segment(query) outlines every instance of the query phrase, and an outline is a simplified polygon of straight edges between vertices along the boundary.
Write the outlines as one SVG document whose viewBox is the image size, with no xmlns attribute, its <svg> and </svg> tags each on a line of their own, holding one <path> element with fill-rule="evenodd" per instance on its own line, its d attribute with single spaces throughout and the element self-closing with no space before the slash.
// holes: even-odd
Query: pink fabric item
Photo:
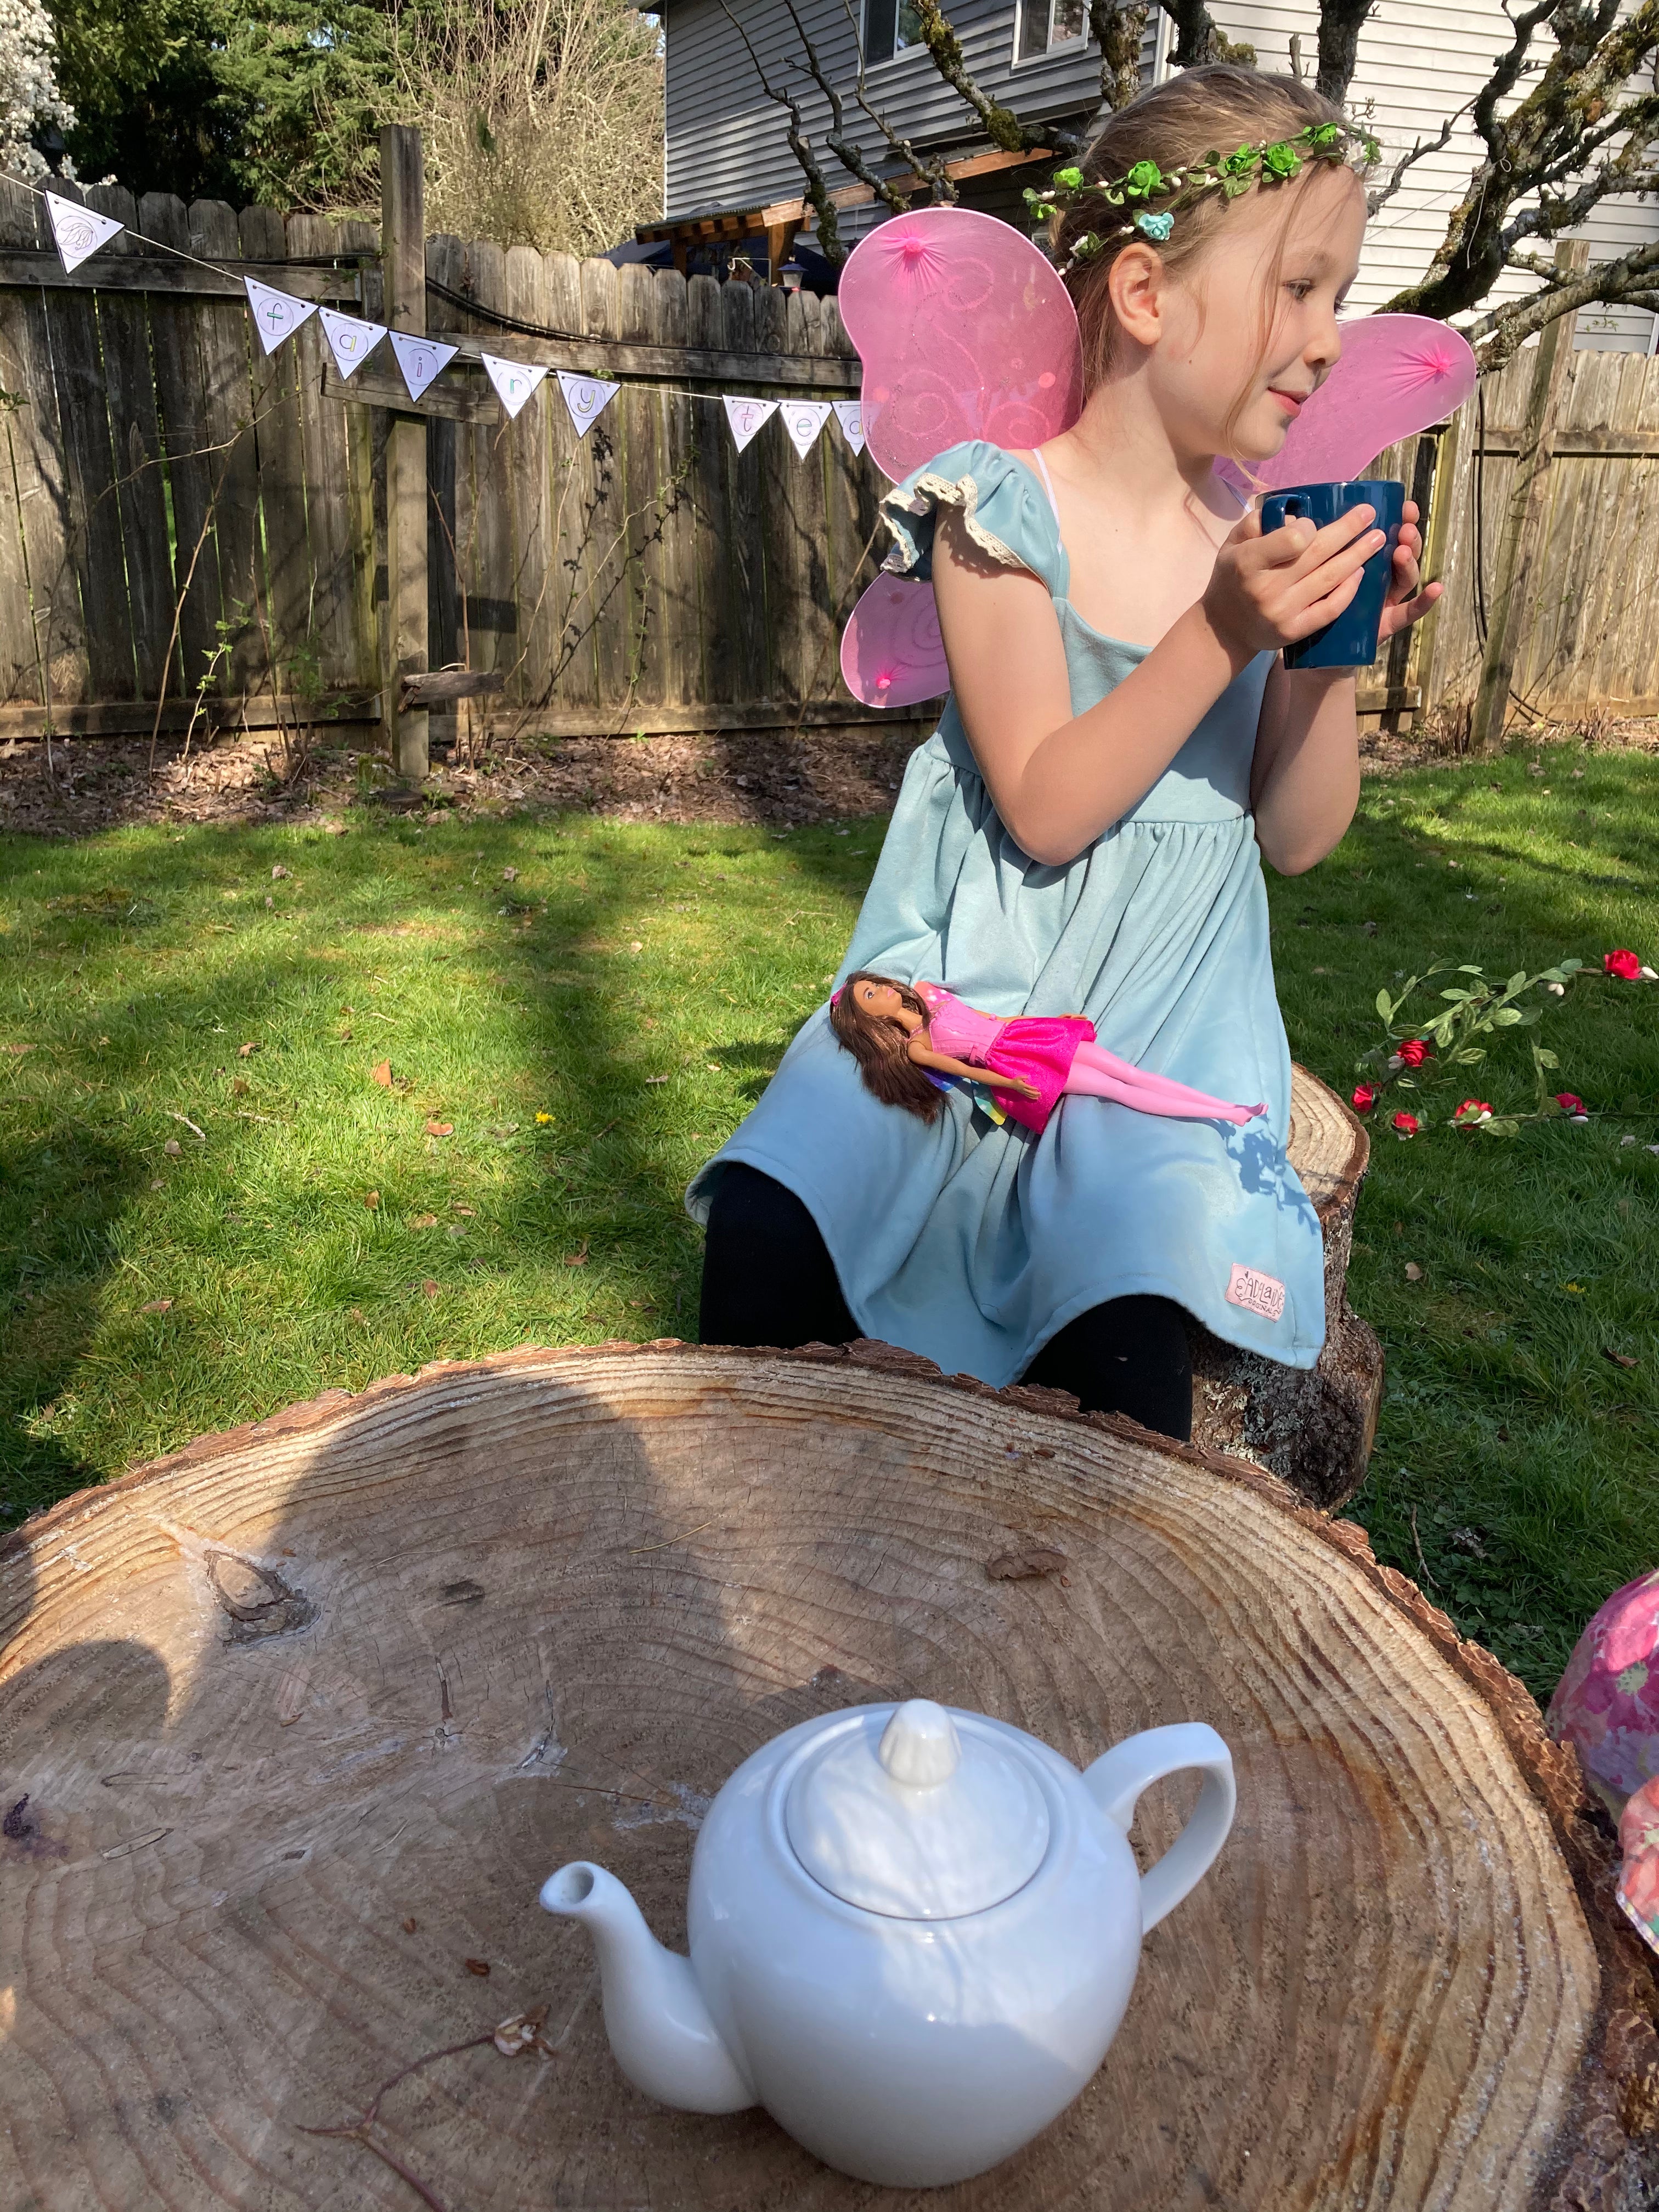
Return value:
<svg viewBox="0 0 1659 2212">
<path fill-rule="evenodd" d="M 1616 1895 L 1620 1906 L 1650 1947 L 1659 1951 L 1659 1779 L 1645 1784 L 1630 1798 L 1620 1820 L 1620 1842 L 1624 1862 Z"/>
<path fill-rule="evenodd" d="M 930 1038 L 935 1050 L 986 1068 L 988 1075 L 1012 1075 L 1039 1090 L 1036 1101 L 990 1085 L 998 1105 L 1010 1118 L 1041 1134 L 1065 1090 L 1079 1047 L 1095 1041 L 1094 1024 L 1080 1018 L 1017 1018 L 1007 1021 L 984 1015 L 939 987 L 920 983 L 915 987 L 928 1007 Z"/>
<path fill-rule="evenodd" d="M 1577 1747 L 1593 1787 L 1616 1816 L 1628 1797 L 1659 1777 L 1659 1571 L 1638 1578 L 1614 1593 L 1597 1611 L 1580 1638 L 1550 1703 L 1546 1720 L 1552 1735 Z"/>
</svg>

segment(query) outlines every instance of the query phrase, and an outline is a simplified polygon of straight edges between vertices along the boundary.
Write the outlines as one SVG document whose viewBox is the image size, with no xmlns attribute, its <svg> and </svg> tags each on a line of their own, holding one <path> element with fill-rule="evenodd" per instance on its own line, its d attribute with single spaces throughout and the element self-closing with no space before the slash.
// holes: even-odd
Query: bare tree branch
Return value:
<svg viewBox="0 0 1659 2212">
<path fill-rule="evenodd" d="M 969 72 L 962 43 L 938 0 L 913 0 L 922 40 L 941 77 L 957 92 L 979 119 L 983 129 L 997 149 L 1010 152 L 1051 151 L 1064 155 L 1082 151 L 1082 142 L 1078 133 L 1050 125 L 1027 125 L 1009 108 L 990 98 Z"/>
<path fill-rule="evenodd" d="M 909 139 L 896 131 L 868 97 L 863 42 L 851 0 L 842 0 L 858 56 L 854 94 L 860 109 L 879 130 L 892 152 L 929 183 L 933 201 L 953 203 L 958 198 L 955 186 L 948 176 L 943 155 L 930 160 L 922 157 Z M 864 161 L 862 152 L 850 141 L 847 143 L 854 158 L 851 159 L 836 136 L 828 140 L 845 165 L 875 189 L 880 198 L 897 212 L 904 212 L 908 204 L 889 181 L 878 179 Z M 828 94 L 809 40 L 803 27 L 800 31 L 815 76 Z M 834 106 L 836 131 L 842 130 L 839 106 Z M 792 17 L 795 15 L 793 0 L 788 0 Z"/>
<path fill-rule="evenodd" d="M 1644 244 L 1612 262 L 1598 264 L 1570 279 L 1545 286 L 1524 299 L 1504 302 L 1465 328 L 1476 348 L 1483 374 L 1502 367 L 1530 336 L 1562 314 L 1593 304 L 1651 306 L 1655 273 L 1659 271 L 1659 240 Z"/>
<path fill-rule="evenodd" d="M 1418 139 L 1409 151 L 1402 155 L 1395 164 L 1386 185 L 1367 195 L 1367 216 L 1373 216 L 1400 191 L 1407 170 L 1420 160 L 1443 149 L 1449 142 L 1456 125 L 1468 112 L 1473 104 L 1473 100 L 1445 119 L 1437 137 L 1431 139 Z"/>
<path fill-rule="evenodd" d="M 787 141 L 805 179 L 806 194 L 817 214 L 819 246 L 827 259 L 838 264 L 848 257 L 840 238 L 837 209 L 805 127 L 799 101 L 789 93 L 772 85 L 745 29 L 726 0 L 721 0 L 722 10 L 744 42 L 765 97 L 785 112 Z"/>
<path fill-rule="evenodd" d="M 1340 106 L 1346 99 L 1357 63 L 1358 41 L 1361 31 L 1372 13 L 1376 0 L 1321 0 L 1315 87 L 1319 94 Z"/>
<path fill-rule="evenodd" d="M 1099 78 L 1103 108 L 1115 110 L 1127 105 L 1140 89 L 1139 52 L 1151 7 L 1143 0 L 1088 0 L 1088 21 L 1101 52 Z"/>
<path fill-rule="evenodd" d="M 1190 68 L 1213 62 L 1231 62 L 1251 67 L 1256 65 L 1257 57 L 1255 47 L 1230 41 L 1218 27 L 1204 0 L 1161 0 L 1161 4 L 1177 30 L 1176 47 L 1173 58 L 1176 67 Z"/>
</svg>

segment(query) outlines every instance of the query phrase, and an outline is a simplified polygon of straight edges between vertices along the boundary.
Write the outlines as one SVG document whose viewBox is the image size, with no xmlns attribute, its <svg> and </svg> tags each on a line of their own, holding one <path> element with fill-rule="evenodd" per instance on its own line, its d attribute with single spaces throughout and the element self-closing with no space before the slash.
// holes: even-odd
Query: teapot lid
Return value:
<svg viewBox="0 0 1659 2212">
<path fill-rule="evenodd" d="M 1033 1771 L 1012 1746 L 1005 1747 L 969 1723 L 962 1731 L 945 1707 L 917 1698 L 896 1707 L 883 1728 L 883 1708 L 860 1717 L 862 1725 L 834 1731 L 820 1753 L 804 1761 L 787 1792 L 784 1826 L 797 1858 L 817 1881 L 846 1903 L 889 1917 L 921 1921 L 955 1917 L 994 1906 L 1024 1886 L 1036 1870 L 1047 1850 L 1050 1825 L 1047 1800 Z"/>
</svg>

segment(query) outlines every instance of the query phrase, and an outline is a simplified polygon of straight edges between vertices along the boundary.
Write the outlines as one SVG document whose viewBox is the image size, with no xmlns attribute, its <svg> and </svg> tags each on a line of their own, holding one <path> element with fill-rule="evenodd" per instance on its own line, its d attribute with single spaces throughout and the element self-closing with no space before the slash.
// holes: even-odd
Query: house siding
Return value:
<svg viewBox="0 0 1659 2212">
<path fill-rule="evenodd" d="M 666 214 L 669 217 L 796 196 L 803 186 L 779 110 L 762 94 L 750 59 L 720 0 L 672 0 L 667 15 Z M 1472 99 L 1509 41 L 1509 26 L 1498 0 L 1449 7 L 1439 0 L 1383 0 L 1362 33 L 1350 105 L 1370 118 L 1389 163 Z M 1371 313 L 1422 275 L 1467 185 L 1480 149 L 1474 133 L 1461 125 L 1445 148 L 1422 159 L 1370 226 L 1352 311 Z M 973 74 L 987 92 L 1029 121 L 1092 116 L 1099 103 L 1098 52 L 1091 43 L 1015 65 L 1015 14 L 1009 0 L 960 0 L 950 11 Z M 869 96 L 921 149 L 972 143 L 972 117 L 921 50 L 869 70 Z M 828 104 L 806 76 L 787 10 L 775 0 L 732 1 L 769 76 L 795 92 L 831 189 L 854 180 L 824 144 Z M 1316 0 L 1211 0 L 1212 13 L 1227 36 L 1255 46 L 1262 68 L 1288 71 L 1290 36 L 1301 32 L 1304 67 L 1312 67 L 1319 21 Z M 1602 203 L 1583 230 L 1598 259 L 1659 236 L 1659 203 L 1626 198 Z M 797 0 L 831 82 L 850 88 L 857 51 L 842 0 Z M 1642 309 L 1591 310 L 1579 319 L 1578 345 L 1651 351 L 1656 319 Z M 848 130 L 878 173 L 896 173 L 899 165 L 847 92 Z M 879 206 L 843 210 L 841 231 L 850 243 L 883 217 Z M 1142 54 L 1148 78 L 1162 66 L 1164 17 L 1155 12 Z M 1517 296 L 1531 288 L 1523 275 L 1502 279 L 1496 297 Z"/>
</svg>

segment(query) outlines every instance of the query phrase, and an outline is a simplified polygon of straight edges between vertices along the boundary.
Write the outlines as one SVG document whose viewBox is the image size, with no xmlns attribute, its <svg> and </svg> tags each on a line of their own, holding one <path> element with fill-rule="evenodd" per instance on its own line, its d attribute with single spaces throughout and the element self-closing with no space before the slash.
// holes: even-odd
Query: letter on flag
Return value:
<svg viewBox="0 0 1659 2212">
<path fill-rule="evenodd" d="M 861 400 L 832 402 L 834 411 L 848 441 L 856 454 L 862 453 L 865 442 Z"/>
<path fill-rule="evenodd" d="M 348 316 L 324 306 L 319 311 L 320 322 L 341 376 L 349 379 L 387 333 L 386 325 Z"/>
<path fill-rule="evenodd" d="M 73 270 L 125 228 L 120 222 L 47 191 L 44 194 L 56 244 L 66 272 Z"/>
<path fill-rule="evenodd" d="M 249 304 L 265 353 L 271 356 L 316 310 L 315 303 L 294 297 L 249 277 L 244 277 Z"/>
<path fill-rule="evenodd" d="M 618 383 L 594 377 L 583 377 L 562 368 L 556 373 L 570 415 L 580 434 L 585 435 L 591 425 L 620 387 Z"/>
<path fill-rule="evenodd" d="M 724 403 L 732 434 L 738 453 L 742 453 L 780 404 L 776 400 L 763 400 L 757 398 L 725 396 Z"/>
<path fill-rule="evenodd" d="M 391 344 L 411 398 L 418 400 L 459 349 L 430 340 L 423 335 L 394 331 L 390 332 Z"/>
<path fill-rule="evenodd" d="M 830 416 L 831 403 L 809 400 L 792 400 L 782 403 L 781 410 L 786 428 L 800 458 L 805 459 Z"/>
<path fill-rule="evenodd" d="M 545 366 L 523 364 L 483 352 L 481 356 L 483 364 L 510 419 L 515 417 L 549 373 Z"/>
</svg>

